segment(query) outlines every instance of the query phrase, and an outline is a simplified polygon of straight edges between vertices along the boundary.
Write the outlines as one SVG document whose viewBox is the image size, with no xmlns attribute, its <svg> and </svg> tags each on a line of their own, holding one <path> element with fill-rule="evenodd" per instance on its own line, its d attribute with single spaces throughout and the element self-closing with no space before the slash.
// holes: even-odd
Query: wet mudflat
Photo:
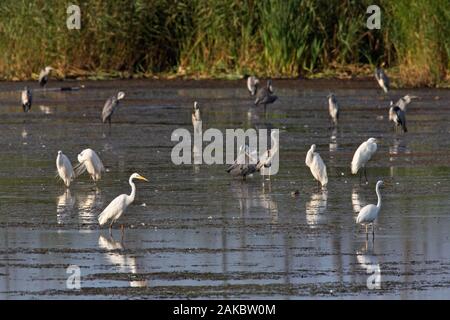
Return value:
<svg viewBox="0 0 450 320">
<path fill-rule="evenodd" d="M 382 94 L 374 81 L 274 81 L 274 88 L 280 99 L 268 108 L 268 114 L 253 106 L 243 81 L 133 81 L 84 82 L 85 88 L 76 92 L 35 91 L 32 112 L 23 114 L 19 101 L 23 83 L 0 83 L 0 298 L 4 299 L 203 298 L 265 298 L 288 299 L 311 298 L 377 299 L 450 298 L 450 139 L 450 91 L 434 89 L 394 90 L 386 96 Z M 190 111 L 195 100 L 201 105 L 204 129 L 280 128 L 280 172 L 268 179 L 257 174 L 243 182 L 227 175 L 225 165 L 175 165 L 171 162 L 172 132 L 179 127 L 192 131 Z M 84 174 L 67 189 L 55 177 L 56 152 L 61 149 L 75 164 L 77 154 L 87 146 L 97 151 L 108 170 L 97 186 Z M 137 182 L 137 199 L 120 220 L 126 227 L 123 242 L 117 225 L 110 238 L 107 230 L 98 228 L 96 217 L 116 195 L 130 192 L 128 177 L 135 171 L 150 179 L 149 183 Z M 366 241 L 365 229 L 355 224 L 356 214 L 363 205 L 376 202 L 375 184 L 380 178 L 389 183 L 381 190 L 383 201 L 374 241 Z M 358 177 L 350 175 L 350 163 L 357 146 L 369 137 L 378 138 L 378 151 L 368 166 L 369 185 L 360 185 Z M 395 133 L 388 121 L 388 105 L 407 93 L 419 96 L 407 109 L 408 134 Z M 313 142 L 328 167 L 329 182 L 327 190 L 318 192 L 316 184 L 304 162 L 306 153 Z M 99 121 L 105 99 L 118 90 L 127 93 L 114 117 L 111 131 Z M 338 129 L 330 129 L 326 96 L 332 90 L 342 106 Z M 67 288 L 69 265 L 79 266 L 81 273 L 81 290 Z M 50 87 L 68 86 L 67 82 L 51 82 Z M 290 196 L 293 190 L 300 190 L 297 197 Z"/>
</svg>

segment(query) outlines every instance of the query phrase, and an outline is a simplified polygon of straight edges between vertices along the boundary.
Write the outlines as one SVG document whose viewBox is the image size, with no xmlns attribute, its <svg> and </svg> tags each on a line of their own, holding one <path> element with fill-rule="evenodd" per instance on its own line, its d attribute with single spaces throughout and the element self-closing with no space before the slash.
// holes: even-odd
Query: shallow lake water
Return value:
<svg viewBox="0 0 450 320">
<path fill-rule="evenodd" d="M 20 91 L 25 83 L 0 82 L 0 299 L 81 299 L 127 298 L 134 299 L 169 298 L 382 299 L 450 298 L 450 90 L 436 89 L 395 90 L 384 96 L 373 79 L 365 81 L 274 80 L 274 89 L 279 98 L 264 115 L 263 109 L 254 107 L 243 81 L 191 81 L 173 80 L 85 81 L 83 90 L 68 92 L 52 91 L 51 87 L 78 86 L 78 82 L 51 82 L 47 91 L 35 91 L 31 113 L 24 114 L 20 105 Z M 171 160 L 171 133 L 178 128 L 185 128 L 192 132 L 191 109 L 195 99 L 200 103 L 204 128 L 230 129 L 239 128 L 280 128 L 280 171 L 269 179 L 256 174 L 244 181 L 230 177 L 226 172 L 226 165 L 174 165 Z M 85 175 L 78 177 L 68 191 L 56 177 L 55 158 L 60 149 L 75 163 L 77 154 L 88 147 L 97 151 L 107 171 L 97 186 Z M 130 192 L 128 177 L 135 171 L 150 179 L 149 183 L 137 182 L 137 199 L 119 221 L 125 225 L 125 235 L 122 242 L 118 224 L 113 230 L 113 237 L 97 224 L 97 216 L 116 195 Z M 376 202 L 375 184 L 380 178 L 388 183 L 381 191 L 383 199 L 381 212 L 375 227 L 375 239 L 366 240 L 365 229 L 355 223 L 356 214 L 363 205 Z M 350 163 L 357 146 L 370 137 L 378 138 L 378 151 L 368 165 L 369 184 L 359 184 L 359 177 L 350 175 Z M 407 107 L 408 134 L 396 133 L 388 119 L 388 104 L 409 93 L 420 97 Z M 313 142 L 328 167 L 329 183 L 327 189 L 319 192 L 305 161 L 306 152 Z M 114 115 L 111 130 L 99 120 L 104 101 L 120 89 L 127 94 Z M 330 129 L 326 96 L 332 90 L 341 105 L 340 123 L 336 129 Z M 69 265 L 80 267 L 81 289 L 67 287 Z M 299 196 L 290 195 L 297 189 Z M 36 83 L 26 83 L 34 89 Z"/>
</svg>

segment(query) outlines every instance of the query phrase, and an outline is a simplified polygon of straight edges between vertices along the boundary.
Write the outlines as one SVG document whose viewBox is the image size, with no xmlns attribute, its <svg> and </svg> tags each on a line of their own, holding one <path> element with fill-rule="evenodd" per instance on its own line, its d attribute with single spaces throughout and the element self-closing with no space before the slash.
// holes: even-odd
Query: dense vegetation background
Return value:
<svg viewBox="0 0 450 320">
<path fill-rule="evenodd" d="M 58 76 L 152 76 L 239 77 L 245 74 L 278 77 L 297 77 L 346 76 L 372 73 L 375 65 L 383 64 L 399 85 L 439 85 L 449 80 L 450 34 L 450 0 L 231 0 L 75 0 L 71 1 L 51 0 L 0 0 L 0 79 L 26 79 L 34 77 L 44 65 L 54 66 Z M 382 8 L 382 30 L 368 30 L 366 9 L 373 3 Z M 78 4 L 81 8 L 81 30 L 68 30 L 66 26 L 68 4 Z"/>
</svg>

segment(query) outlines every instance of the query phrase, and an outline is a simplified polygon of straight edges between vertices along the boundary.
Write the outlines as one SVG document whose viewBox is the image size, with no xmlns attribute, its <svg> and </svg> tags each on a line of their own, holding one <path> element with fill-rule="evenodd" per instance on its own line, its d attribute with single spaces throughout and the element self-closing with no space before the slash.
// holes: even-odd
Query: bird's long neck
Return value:
<svg viewBox="0 0 450 320">
<path fill-rule="evenodd" d="M 131 177 L 129 180 L 129 183 L 131 187 L 131 193 L 128 197 L 129 201 L 129 203 L 132 203 L 134 201 L 136 192 L 136 187 Z"/>
<path fill-rule="evenodd" d="M 377 207 L 380 208 L 381 206 L 381 196 L 379 188 L 379 185 L 377 185 L 376 188 L 376 193 L 378 197 Z"/>
</svg>

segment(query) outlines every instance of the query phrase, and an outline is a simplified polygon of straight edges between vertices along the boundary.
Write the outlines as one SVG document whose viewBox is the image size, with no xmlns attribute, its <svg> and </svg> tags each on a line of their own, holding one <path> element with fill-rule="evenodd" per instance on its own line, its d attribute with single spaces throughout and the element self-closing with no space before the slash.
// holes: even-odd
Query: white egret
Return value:
<svg viewBox="0 0 450 320">
<path fill-rule="evenodd" d="M 384 70 L 380 68 L 376 68 L 375 73 L 375 77 L 379 85 L 384 91 L 386 94 L 389 90 L 390 86 L 390 81 Z"/>
<path fill-rule="evenodd" d="M 105 123 L 108 121 L 110 126 L 111 126 L 111 118 L 118 105 L 120 100 L 121 100 L 125 97 L 125 93 L 123 92 L 118 92 L 117 95 L 112 96 L 106 101 L 102 111 L 102 122 Z"/>
<path fill-rule="evenodd" d="M 329 111 L 330 116 L 333 123 L 336 126 L 338 122 L 339 114 L 340 110 L 339 109 L 339 105 L 335 96 L 332 92 L 331 94 L 328 95 Z"/>
<path fill-rule="evenodd" d="M 266 111 L 266 105 L 274 102 L 279 98 L 275 95 L 273 95 L 273 92 L 272 81 L 270 78 L 267 82 L 267 84 L 266 88 L 261 88 L 257 91 L 256 95 L 256 99 L 254 103 L 256 105 L 260 105 L 260 104 L 264 105 L 264 111 Z"/>
<path fill-rule="evenodd" d="M 89 148 L 84 150 L 77 156 L 79 164 L 75 169 L 77 176 L 81 175 L 84 171 L 88 170 L 87 171 L 95 183 L 101 179 L 102 172 L 106 171 L 102 162 L 99 157 L 94 150 Z"/>
<path fill-rule="evenodd" d="M 49 66 L 47 66 L 42 70 L 41 71 L 39 75 L 39 80 L 38 80 L 41 87 L 45 87 L 48 81 L 50 72 L 54 69 L 53 68 Z"/>
<path fill-rule="evenodd" d="M 395 104 L 395 106 L 398 106 L 401 110 L 406 112 L 407 106 L 413 101 L 411 100 L 419 97 L 415 96 L 411 96 L 408 94 L 398 100 Z"/>
<path fill-rule="evenodd" d="M 360 169 L 365 169 L 360 171 L 360 183 L 361 181 L 362 171 L 364 171 L 365 178 L 367 183 L 368 181 L 366 173 L 366 165 L 367 163 L 375 153 L 377 149 L 376 138 L 370 138 L 361 144 L 356 151 L 353 157 L 351 165 L 351 170 L 352 174 L 357 174 Z"/>
<path fill-rule="evenodd" d="M 394 122 L 394 126 L 395 132 L 400 125 L 403 130 L 405 132 L 407 132 L 406 121 L 406 112 L 403 110 L 398 106 L 394 105 L 392 101 L 390 103 L 389 116 L 389 120 Z"/>
<path fill-rule="evenodd" d="M 306 155 L 305 164 L 310 168 L 311 172 L 314 177 L 318 182 L 318 188 L 320 188 L 319 183 L 324 187 L 327 185 L 328 181 L 326 167 L 319 153 L 315 152 L 316 146 L 314 143 L 310 148 Z"/>
<path fill-rule="evenodd" d="M 136 193 L 136 187 L 133 181 L 135 179 L 146 181 L 148 182 L 148 180 L 137 173 L 133 173 L 129 179 L 129 183 L 131 187 L 131 195 L 123 194 L 116 197 L 103 211 L 98 217 L 98 221 L 101 226 L 109 222 L 109 231 L 111 235 L 112 230 L 112 226 L 122 215 L 126 210 L 130 204 L 134 201 Z M 123 225 L 121 225 L 122 234 L 123 236 Z"/>
<path fill-rule="evenodd" d="M 71 186 L 70 185 L 71 181 L 73 181 L 75 177 L 75 174 L 71 163 L 67 156 L 62 153 L 62 151 L 58 151 L 58 154 L 56 159 L 56 163 L 57 171 L 59 176 L 66 186 L 67 187 Z"/>
<path fill-rule="evenodd" d="M 258 79 L 254 76 L 248 76 L 247 79 L 247 87 L 252 97 L 253 96 L 255 95 L 257 91 L 257 87 L 259 84 L 259 79 Z"/>
<path fill-rule="evenodd" d="M 368 225 L 371 224 L 372 226 L 372 233 L 374 238 L 374 228 L 373 224 L 374 222 L 377 218 L 379 214 L 381 206 L 381 196 L 379 188 L 384 185 L 383 184 L 383 180 L 382 182 L 381 180 L 377 182 L 376 187 L 376 192 L 378 199 L 377 205 L 371 204 L 364 206 L 359 213 L 356 219 L 356 223 L 360 224 L 365 225 L 366 229 L 366 235 L 368 238 Z"/>
<path fill-rule="evenodd" d="M 26 86 L 22 92 L 21 93 L 21 98 L 23 110 L 24 112 L 28 112 L 31 108 L 32 104 L 32 91 Z"/>
</svg>

